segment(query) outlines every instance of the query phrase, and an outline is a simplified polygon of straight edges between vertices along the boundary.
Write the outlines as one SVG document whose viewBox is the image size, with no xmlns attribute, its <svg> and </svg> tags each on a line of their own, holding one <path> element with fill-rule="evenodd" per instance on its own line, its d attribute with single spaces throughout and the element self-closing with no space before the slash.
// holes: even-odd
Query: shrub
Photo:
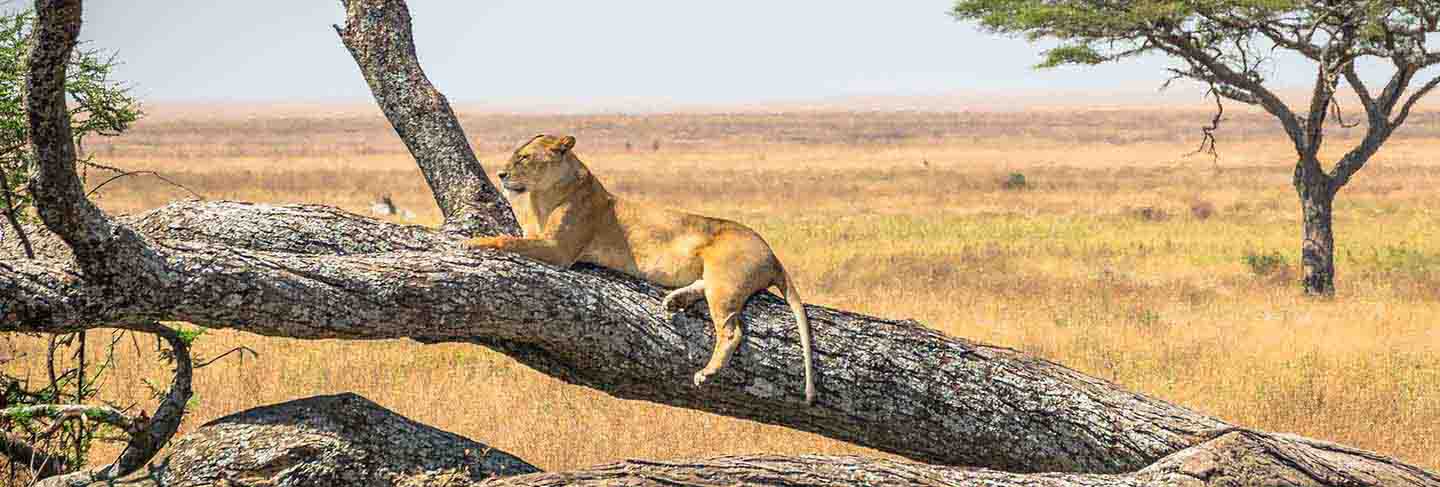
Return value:
<svg viewBox="0 0 1440 487">
<path fill-rule="evenodd" d="M 1162 208 L 1149 206 L 1138 208 L 1132 211 L 1137 218 L 1147 221 L 1164 221 L 1168 220 L 1172 217 L 1167 211 Z"/>
<path fill-rule="evenodd" d="M 1001 184 L 1003 189 L 1008 190 L 1023 190 L 1029 187 L 1026 177 L 1021 173 L 1015 172 L 1017 173 L 1011 173 Z"/>
<path fill-rule="evenodd" d="M 1375 249 L 1369 259 L 1346 253 L 1350 259 L 1363 262 L 1369 260 L 1368 265 L 1381 274 L 1401 274 L 1419 276 L 1440 272 L 1440 254 L 1432 254 L 1421 251 L 1400 246 L 1388 246 Z"/>
<path fill-rule="evenodd" d="M 1205 220 L 1216 214 L 1216 209 L 1215 205 L 1207 201 L 1196 199 L 1191 202 L 1190 207 L 1191 216 L 1198 220 Z"/>
<path fill-rule="evenodd" d="M 1156 311 L 1145 307 L 1137 307 L 1132 310 L 1130 318 L 1138 325 L 1143 328 L 1152 329 L 1157 328 L 1163 324 L 1160 314 Z"/>
<path fill-rule="evenodd" d="M 1277 251 L 1273 251 L 1269 253 L 1261 253 L 1247 252 L 1243 259 L 1243 261 L 1255 276 L 1270 276 L 1289 266 L 1287 260 L 1282 254 Z"/>
</svg>

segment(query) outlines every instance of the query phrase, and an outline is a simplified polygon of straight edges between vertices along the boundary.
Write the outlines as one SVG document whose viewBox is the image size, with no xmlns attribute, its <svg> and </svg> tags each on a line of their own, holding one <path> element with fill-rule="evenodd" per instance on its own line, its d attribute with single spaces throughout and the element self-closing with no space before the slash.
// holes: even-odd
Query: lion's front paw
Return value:
<svg viewBox="0 0 1440 487">
<path fill-rule="evenodd" d="M 711 375 L 702 370 L 694 375 L 692 381 L 695 387 L 700 387 L 707 379 Z"/>
<path fill-rule="evenodd" d="M 670 314 L 674 314 L 683 311 L 686 306 L 681 300 L 676 298 L 676 295 L 672 294 L 665 297 L 662 303 L 662 308 L 665 313 Z"/>
<path fill-rule="evenodd" d="M 503 241 L 498 237 L 476 237 L 464 241 L 461 245 L 467 249 L 497 249 L 501 247 Z"/>
</svg>

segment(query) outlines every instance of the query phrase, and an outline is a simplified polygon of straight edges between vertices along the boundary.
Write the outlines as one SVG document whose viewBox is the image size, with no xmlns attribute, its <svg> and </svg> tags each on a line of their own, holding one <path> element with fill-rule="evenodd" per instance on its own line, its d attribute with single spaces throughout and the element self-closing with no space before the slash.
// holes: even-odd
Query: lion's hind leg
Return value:
<svg viewBox="0 0 1440 487">
<path fill-rule="evenodd" d="M 704 296 L 705 287 L 704 280 L 700 279 L 686 286 L 674 290 L 667 294 L 663 301 L 662 307 L 668 313 L 674 313 L 679 312 L 689 307 Z"/>
<path fill-rule="evenodd" d="M 715 343 L 711 358 L 705 367 L 694 375 L 693 382 L 697 387 L 727 365 L 743 339 L 743 326 L 740 315 L 749 297 L 767 286 L 771 275 L 759 272 L 751 266 L 739 265 L 733 262 L 728 265 L 717 265 L 707 260 L 704 277 L 706 282 L 704 291 L 715 330 Z"/>
<path fill-rule="evenodd" d="M 697 387 L 703 384 L 706 380 L 728 364 L 743 338 L 740 319 L 740 307 L 722 308 L 711 303 L 711 314 L 714 321 L 715 335 L 715 342 L 711 358 L 705 367 L 694 375 L 693 382 Z M 743 305 L 743 299 L 740 304 Z"/>
</svg>

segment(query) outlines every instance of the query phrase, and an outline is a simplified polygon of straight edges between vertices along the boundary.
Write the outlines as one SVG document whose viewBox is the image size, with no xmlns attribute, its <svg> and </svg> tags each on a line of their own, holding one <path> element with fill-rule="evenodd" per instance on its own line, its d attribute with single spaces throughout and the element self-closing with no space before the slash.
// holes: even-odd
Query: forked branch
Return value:
<svg viewBox="0 0 1440 487">
<path fill-rule="evenodd" d="M 160 337 L 170 349 L 166 355 L 174 367 L 173 378 L 169 388 L 152 414 L 133 416 L 110 407 L 87 405 L 49 406 L 32 406 L 26 413 L 60 418 L 76 418 L 82 421 L 98 421 L 112 425 L 130 438 L 118 457 L 109 464 L 72 473 L 42 479 L 36 487 L 74 486 L 115 480 L 139 470 L 165 446 L 178 430 L 192 392 L 191 384 L 193 372 L 189 344 L 174 329 L 153 322 L 136 328 Z"/>
</svg>

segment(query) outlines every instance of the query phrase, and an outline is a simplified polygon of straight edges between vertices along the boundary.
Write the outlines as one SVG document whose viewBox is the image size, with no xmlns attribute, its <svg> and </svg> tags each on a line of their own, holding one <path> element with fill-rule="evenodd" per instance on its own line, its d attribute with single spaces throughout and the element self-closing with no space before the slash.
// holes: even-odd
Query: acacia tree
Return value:
<svg viewBox="0 0 1440 487">
<path fill-rule="evenodd" d="M 1041 67 L 1100 64 L 1159 52 L 1182 62 L 1170 71 L 1176 79 L 1190 79 L 1209 85 L 1212 96 L 1261 107 L 1279 120 L 1297 153 L 1293 182 L 1303 208 L 1302 266 L 1305 291 L 1313 295 L 1334 295 L 1334 241 L 1331 223 L 1334 197 L 1407 119 L 1416 103 L 1440 84 L 1440 77 L 1417 83 L 1423 69 L 1440 63 L 1440 50 L 1427 45 L 1427 34 L 1440 33 L 1440 2 L 1421 0 L 958 0 L 952 14 L 960 20 L 975 21 L 992 32 L 1023 36 L 1030 40 L 1058 40 L 1058 46 L 1045 51 Z M 1342 82 L 1354 92 L 1365 109 L 1367 128 L 1364 138 L 1326 171 L 1318 155 L 1324 143 L 1328 113 L 1339 113 L 1335 95 Z M 1272 91 L 1264 69 L 1278 52 L 1296 54 L 1316 68 L 1308 105 L 1297 112 Z M 1388 80 L 1377 94 L 1367 85 L 1356 65 L 1375 61 L 1388 69 Z"/>
</svg>

